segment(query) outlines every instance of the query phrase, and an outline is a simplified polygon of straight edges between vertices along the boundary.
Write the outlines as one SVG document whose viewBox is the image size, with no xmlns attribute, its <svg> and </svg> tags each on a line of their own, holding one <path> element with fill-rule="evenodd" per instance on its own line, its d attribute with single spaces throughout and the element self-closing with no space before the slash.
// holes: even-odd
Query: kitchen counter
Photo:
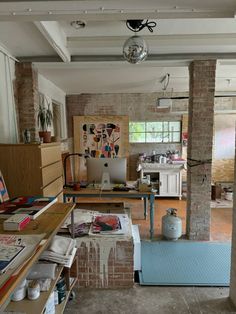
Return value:
<svg viewBox="0 0 236 314">
<path fill-rule="evenodd" d="M 138 169 L 138 171 L 146 169 L 161 169 L 165 170 L 174 169 L 182 169 L 184 168 L 184 164 L 183 163 L 179 164 L 181 163 L 174 164 L 170 163 L 145 163 L 141 162 L 143 163 L 139 163 L 139 165 L 138 165 L 140 169 Z"/>
</svg>

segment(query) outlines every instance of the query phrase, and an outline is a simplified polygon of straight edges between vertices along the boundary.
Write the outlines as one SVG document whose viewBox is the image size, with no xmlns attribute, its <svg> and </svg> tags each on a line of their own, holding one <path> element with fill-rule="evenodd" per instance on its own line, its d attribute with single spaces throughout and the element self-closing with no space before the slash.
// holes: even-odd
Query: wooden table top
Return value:
<svg viewBox="0 0 236 314">
<path fill-rule="evenodd" d="M 76 195 L 87 195 L 85 194 L 92 195 L 96 195 L 100 196 L 105 195 L 121 195 L 121 194 L 128 197 L 130 195 L 135 195 L 139 196 L 144 195 L 151 195 L 156 193 L 149 191 L 145 192 L 141 192 L 136 190 L 124 191 L 107 191 L 94 188 L 81 188 L 81 189 L 76 191 L 71 188 L 64 188 L 63 191 L 64 194 Z"/>
</svg>

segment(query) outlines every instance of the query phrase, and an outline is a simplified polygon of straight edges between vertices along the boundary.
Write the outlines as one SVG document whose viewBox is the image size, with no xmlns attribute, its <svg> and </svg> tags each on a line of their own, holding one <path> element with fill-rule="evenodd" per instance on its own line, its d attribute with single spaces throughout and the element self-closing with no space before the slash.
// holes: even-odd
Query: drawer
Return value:
<svg viewBox="0 0 236 314">
<path fill-rule="evenodd" d="M 62 176 L 60 177 L 45 187 L 43 189 L 43 196 L 56 196 L 60 193 L 62 192 L 63 188 L 63 180 Z"/>
<path fill-rule="evenodd" d="M 42 169 L 42 185 L 43 187 L 47 185 L 61 176 L 62 176 L 62 161 L 57 161 L 59 162 L 54 163 L 43 168 Z"/>
<path fill-rule="evenodd" d="M 44 147 L 41 148 L 41 157 L 42 167 L 46 166 L 61 160 L 61 150 L 59 144 L 58 146 L 54 146 Z"/>
</svg>

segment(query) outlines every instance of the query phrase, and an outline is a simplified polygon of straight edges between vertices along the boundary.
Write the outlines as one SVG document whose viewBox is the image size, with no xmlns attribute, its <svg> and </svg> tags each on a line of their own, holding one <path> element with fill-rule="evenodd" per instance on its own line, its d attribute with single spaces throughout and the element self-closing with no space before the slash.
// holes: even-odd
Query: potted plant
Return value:
<svg viewBox="0 0 236 314">
<path fill-rule="evenodd" d="M 49 103 L 44 95 L 40 95 L 40 98 L 39 107 L 37 119 L 39 128 L 40 128 L 39 135 L 40 139 L 43 138 L 43 142 L 46 143 L 50 143 L 51 141 L 51 131 L 48 131 L 48 129 L 51 125 L 52 127 L 53 119 L 53 114 L 50 107 L 50 103 Z"/>
</svg>

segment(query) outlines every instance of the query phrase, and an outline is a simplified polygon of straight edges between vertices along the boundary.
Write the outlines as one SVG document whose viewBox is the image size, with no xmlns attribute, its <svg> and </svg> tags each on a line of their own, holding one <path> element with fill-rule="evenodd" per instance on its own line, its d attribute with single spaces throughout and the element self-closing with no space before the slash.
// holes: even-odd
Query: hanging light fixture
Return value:
<svg viewBox="0 0 236 314">
<path fill-rule="evenodd" d="M 126 60 L 130 63 L 135 64 L 139 63 L 145 60 L 148 54 L 148 47 L 145 41 L 141 36 L 137 36 L 136 33 L 137 32 L 141 31 L 144 27 L 148 28 L 150 32 L 153 32 L 153 28 L 156 26 L 156 22 L 148 22 L 148 20 L 145 21 L 147 22 L 143 22 L 143 20 L 126 20 L 126 25 L 131 31 L 135 32 L 135 36 L 128 38 L 125 42 L 123 46 L 123 55 Z"/>
</svg>

